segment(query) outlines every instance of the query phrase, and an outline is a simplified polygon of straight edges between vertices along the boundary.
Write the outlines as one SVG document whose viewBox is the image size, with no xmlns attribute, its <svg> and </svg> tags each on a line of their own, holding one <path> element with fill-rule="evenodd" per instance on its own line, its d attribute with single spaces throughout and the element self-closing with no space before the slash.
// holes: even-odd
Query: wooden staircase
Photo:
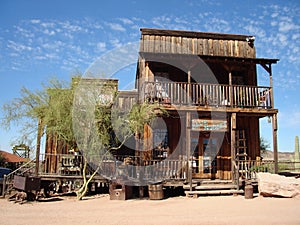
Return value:
<svg viewBox="0 0 300 225">
<path fill-rule="evenodd" d="M 184 186 L 186 196 L 188 197 L 192 197 L 196 198 L 200 196 L 204 196 L 225 195 L 235 195 L 242 194 L 245 192 L 244 191 L 237 188 L 237 185 L 233 184 L 232 181 L 226 180 L 193 180 L 192 186 L 192 190 L 190 190 L 190 186 L 189 184 Z"/>
</svg>

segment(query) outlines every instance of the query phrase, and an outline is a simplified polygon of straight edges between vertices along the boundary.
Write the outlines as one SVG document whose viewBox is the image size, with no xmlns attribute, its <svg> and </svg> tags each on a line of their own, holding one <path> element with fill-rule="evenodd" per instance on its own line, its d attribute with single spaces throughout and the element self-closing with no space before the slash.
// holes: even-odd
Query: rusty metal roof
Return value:
<svg viewBox="0 0 300 225">
<path fill-rule="evenodd" d="M 6 162 L 13 163 L 25 162 L 28 159 L 23 158 L 11 153 L 4 151 L 0 150 L 0 154 L 5 158 Z"/>
</svg>

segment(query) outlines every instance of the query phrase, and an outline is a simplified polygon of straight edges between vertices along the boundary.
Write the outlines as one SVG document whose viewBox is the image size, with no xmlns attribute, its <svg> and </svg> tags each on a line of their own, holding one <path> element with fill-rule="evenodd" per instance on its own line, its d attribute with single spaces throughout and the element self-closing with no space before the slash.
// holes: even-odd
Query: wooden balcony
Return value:
<svg viewBox="0 0 300 225">
<path fill-rule="evenodd" d="M 271 109 L 273 108 L 272 103 L 273 101 L 271 87 L 237 85 L 215 84 L 197 83 L 175 82 L 144 82 L 142 85 L 141 96 L 143 101 L 152 102 L 157 101 L 162 104 L 167 104 L 183 106 L 185 105 L 190 106 L 200 106 L 221 107 L 244 108 Z"/>
</svg>

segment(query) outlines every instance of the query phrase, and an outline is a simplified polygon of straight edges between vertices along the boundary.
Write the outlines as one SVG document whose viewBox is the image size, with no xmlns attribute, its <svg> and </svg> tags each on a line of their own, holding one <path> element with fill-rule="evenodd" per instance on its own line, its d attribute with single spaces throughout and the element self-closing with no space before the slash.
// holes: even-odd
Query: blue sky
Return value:
<svg viewBox="0 0 300 225">
<path fill-rule="evenodd" d="M 137 42 L 140 37 L 140 27 L 172 29 L 254 35 L 257 57 L 272 58 L 280 58 L 279 63 L 273 66 L 275 102 L 275 106 L 279 109 L 279 121 L 278 142 L 280 151 L 294 151 L 294 137 L 300 134 L 300 103 L 299 98 L 300 78 L 300 4 L 297 0 L 283 1 L 225 1 L 205 0 L 193 1 L 189 0 L 159 1 L 155 0 L 149 1 L 105 1 L 87 0 L 83 1 L 67 0 L 53 0 L 49 1 L 29 0 L 25 1 L 9 0 L 1 0 L 0 6 L 0 105 L 17 97 L 22 86 L 35 90 L 41 88 L 41 83 L 46 83 L 49 78 L 54 77 L 68 81 L 76 71 L 84 72 L 96 59 L 108 51 L 121 46 L 129 42 Z M 0 128 L 0 149 L 9 151 L 12 147 L 12 140 L 20 134 L 14 126 L 9 132 Z M 261 135 L 271 142 L 272 138 L 271 124 L 265 118 L 261 123 Z M 268 78 L 263 70 L 259 69 L 259 81 L 261 85 L 268 85 Z M 123 79 L 134 79 L 134 73 L 125 73 Z M 0 119 L 4 115 L 0 111 Z"/>
</svg>

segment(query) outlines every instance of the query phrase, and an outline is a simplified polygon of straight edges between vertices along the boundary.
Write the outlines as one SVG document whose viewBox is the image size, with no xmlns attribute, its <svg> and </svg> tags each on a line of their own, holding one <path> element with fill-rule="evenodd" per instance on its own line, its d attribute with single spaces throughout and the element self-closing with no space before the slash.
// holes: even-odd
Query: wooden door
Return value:
<svg viewBox="0 0 300 225">
<path fill-rule="evenodd" d="M 194 152 L 192 166 L 193 164 L 193 177 L 196 178 L 208 178 L 212 179 L 216 178 L 217 168 L 217 162 L 218 146 L 218 142 L 217 138 L 205 137 L 204 137 L 200 135 L 199 140 L 197 147 Z"/>
</svg>

